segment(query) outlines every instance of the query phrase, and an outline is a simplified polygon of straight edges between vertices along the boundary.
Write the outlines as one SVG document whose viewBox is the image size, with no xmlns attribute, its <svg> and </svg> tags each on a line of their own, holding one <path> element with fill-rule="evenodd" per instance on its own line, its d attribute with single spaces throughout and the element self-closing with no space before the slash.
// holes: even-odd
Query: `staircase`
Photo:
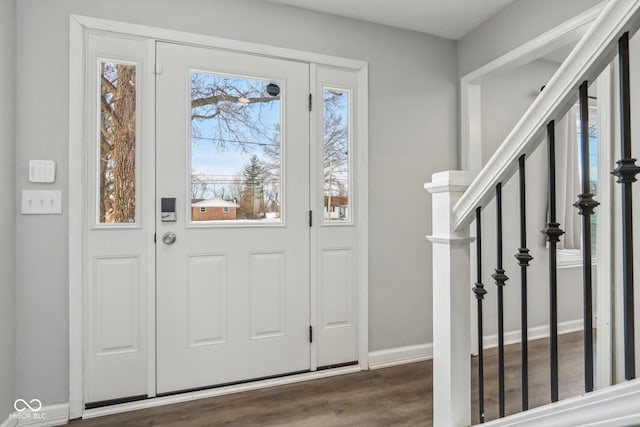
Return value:
<svg viewBox="0 0 640 427">
<path fill-rule="evenodd" d="M 630 70 L 630 40 L 640 25 L 640 0 L 611 0 L 591 27 L 485 166 L 474 178 L 468 171 L 448 171 L 436 173 L 425 187 L 432 195 L 433 216 L 432 235 L 428 239 L 433 243 L 434 389 L 434 426 L 471 426 L 471 334 L 478 336 L 479 422 L 493 426 L 621 426 L 640 425 L 640 381 L 635 380 L 637 366 L 634 295 L 633 185 L 640 170 L 632 156 L 631 124 L 631 78 L 640 75 L 640 70 Z M 564 232 L 556 217 L 556 174 L 565 172 L 556 166 L 555 125 L 578 100 L 580 107 L 581 161 L 581 193 L 574 195 L 582 223 L 583 294 L 574 296 L 583 300 L 584 338 L 584 394 L 570 399 L 558 400 L 558 312 L 557 243 Z M 543 141 L 547 148 L 548 204 L 547 223 L 544 232 L 548 243 L 548 287 L 550 343 L 549 368 L 550 376 L 549 405 L 528 410 L 527 341 L 527 270 L 532 260 L 527 247 L 526 161 Z M 591 216 L 599 209 L 618 211 L 610 228 L 620 231 L 612 237 L 613 249 L 605 253 L 614 272 L 615 294 L 620 296 L 621 323 L 613 326 L 622 338 L 620 344 L 611 347 L 611 354 L 599 355 L 602 360 L 612 360 L 621 353 L 620 375 L 625 381 L 596 389 L 594 353 L 591 253 Z M 616 89 L 619 104 L 614 111 L 615 130 L 612 139 L 620 154 L 610 176 L 599 178 L 615 180 L 619 196 L 615 206 L 602 206 L 591 192 L 589 174 L 590 167 L 588 133 L 588 86 L 613 62 L 618 70 Z M 508 278 L 520 285 L 522 293 L 522 413 L 505 416 L 503 295 Z M 487 292 L 496 292 L 498 304 L 498 351 L 499 419 L 485 423 L 483 384 L 483 300 Z M 496 227 L 494 288 L 482 283 L 481 265 L 483 255 L 481 241 L 490 237 L 482 235 L 482 219 L 489 202 L 495 202 Z M 519 203 L 520 229 L 503 230 L 502 197 L 517 197 Z M 518 259 L 519 271 L 504 271 L 503 233 L 520 233 L 520 247 L 506 249 Z M 503 194 L 503 186 L 512 179 L 518 179 L 517 194 Z M 477 330 L 470 330 L 472 297 L 477 305 Z M 473 246 L 476 256 L 472 263 L 470 255 Z M 478 280 L 471 280 L 472 271 Z M 470 237 L 472 227 L 475 238 Z"/>
</svg>

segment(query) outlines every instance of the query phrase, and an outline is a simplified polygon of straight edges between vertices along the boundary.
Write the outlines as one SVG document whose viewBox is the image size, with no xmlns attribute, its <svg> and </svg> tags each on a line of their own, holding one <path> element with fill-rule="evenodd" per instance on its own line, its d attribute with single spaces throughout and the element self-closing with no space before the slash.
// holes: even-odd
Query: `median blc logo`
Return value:
<svg viewBox="0 0 640 427">
<path fill-rule="evenodd" d="M 25 420 L 29 419 L 38 420 L 46 420 L 46 413 L 40 411 L 42 408 L 42 402 L 38 399 L 31 399 L 29 402 L 24 399 L 17 399 L 14 403 L 14 407 L 16 411 L 10 417 L 20 420 Z"/>
<path fill-rule="evenodd" d="M 39 399 L 33 399 L 28 402 L 23 399 L 17 399 L 14 403 L 14 407 L 17 412 L 22 412 L 28 409 L 33 412 L 37 412 L 41 410 L 42 404 Z"/>
</svg>

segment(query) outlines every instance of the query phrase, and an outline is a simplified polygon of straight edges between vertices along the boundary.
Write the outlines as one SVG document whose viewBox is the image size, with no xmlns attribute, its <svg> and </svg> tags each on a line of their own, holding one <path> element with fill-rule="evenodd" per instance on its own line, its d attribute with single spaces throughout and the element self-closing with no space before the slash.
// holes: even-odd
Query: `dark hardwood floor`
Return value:
<svg viewBox="0 0 640 427">
<path fill-rule="evenodd" d="M 344 426 L 432 426 L 432 362 L 428 361 L 288 385 L 142 410 L 87 420 L 76 420 L 70 423 L 71 427 L 134 426 L 301 426 L 307 427 Z M 582 333 L 561 335 L 559 339 L 560 369 L 560 399 L 580 394 L 583 390 Z M 529 342 L 530 376 L 530 408 L 549 402 L 548 338 Z M 505 373 L 506 378 L 507 414 L 520 412 L 520 345 L 506 346 L 505 355 L 506 364 Z M 492 349 L 485 352 L 485 407 L 488 420 L 497 417 L 497 350 Z M 472 358 L 472 391 L 473 421 L 477 423 L 477 358 Z"/>
<path fill-rule="evenodd" d="M 576 396 L 584 392 L 583 355 L 583 332 L 559 335 L 558 355 L 559 361 L 559 395 L 560 399 Z M 549 346 L 549 339 L 542 339 L 529 342 L 529 409 L 550 403 Z M 521 361 L 520 344 L 505 346 L 505 394 L 506 400 L 505 411 L 507 415 L 521 412 Z M 487 421 L 498 418 L 498 372 L 497 349 L 492 349 L 485 353 L 485 413 Z M 477 378 L 477 358 L 472 358 L 472 422 L 477 423 L 479 419 L 477 392 L 478 383 Z"/>
</svg>

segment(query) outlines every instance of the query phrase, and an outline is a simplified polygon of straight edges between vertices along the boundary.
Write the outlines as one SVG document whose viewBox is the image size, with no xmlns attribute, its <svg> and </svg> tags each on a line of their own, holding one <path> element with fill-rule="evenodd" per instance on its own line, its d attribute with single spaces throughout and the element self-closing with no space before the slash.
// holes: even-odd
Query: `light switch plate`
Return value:
<svg viewBox="0 0 640 427">
<path fill-rule="evenodd" d="M 54 161 L 50 160 L 29 160 L 29 181 L 33 183 L 51 183 L 55 182 L 55 175 L 56 165 Z"/>
<path fill-rule="evenodd" d="M 21 210 L 22 214 L 62 214 L 61 201 L 61 190 L 55 190 L 43 191 L 39 190 L 22 190 L 22 208 Z"/>
</svg>

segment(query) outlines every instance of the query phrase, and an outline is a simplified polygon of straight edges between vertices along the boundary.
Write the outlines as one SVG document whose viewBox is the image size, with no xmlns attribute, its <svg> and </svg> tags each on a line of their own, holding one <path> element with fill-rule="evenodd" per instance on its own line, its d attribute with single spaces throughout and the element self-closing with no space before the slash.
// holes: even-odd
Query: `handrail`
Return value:
<svg viewBox="0 0 640 427">
<path fill-rule="evenodd" d="M 529 156 L 535 150 L 542 140 L 546 126 L 550 120 L 559 120 L 575 102 L 580 84 L 594 81 L 615 56 L 619 37 L 626 32 L 634 34 L 640 25 L 640 0 L 611 0 L 590 28 L 529 108 L 477 176 L 452 210 L 454 229 L 459 230 L 468 225 L 475 217 L 476 207 L 484 207 L 495 196 L 494 189 L 497 184 L 506 182 L 518 169 L 518 159 L 523 155 Z"/>
</svg>

